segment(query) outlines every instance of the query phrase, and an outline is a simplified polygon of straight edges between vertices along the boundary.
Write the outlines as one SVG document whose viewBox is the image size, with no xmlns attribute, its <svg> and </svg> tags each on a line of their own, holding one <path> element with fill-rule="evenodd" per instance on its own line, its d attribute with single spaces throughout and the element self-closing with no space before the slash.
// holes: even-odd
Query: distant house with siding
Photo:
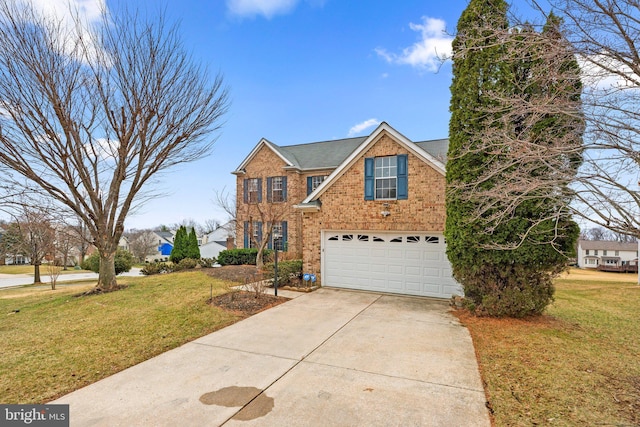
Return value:
<svg viewBox="0 0 640 427">
<path fill-rule="evenodd" d="M 578 267 L 596 269 L 599 267 L 603 269 L 607 267 L 615 267 L 634 266 L 637 272 L 638 254 L 638 242 L 626 243 L 611 241 L 593 240 L 578 240 Z"/>
<path fill-rule="evenodd" d="M 154 238 L 156 239 L 156 245 L 157 251 L 154 253 L 146 257 L 146 262 L 162 261 L 166 261 L 169 257 L 173 248 L 174 238 L 174 233 L 170 231 L 153 231 Z"/>
</svg>

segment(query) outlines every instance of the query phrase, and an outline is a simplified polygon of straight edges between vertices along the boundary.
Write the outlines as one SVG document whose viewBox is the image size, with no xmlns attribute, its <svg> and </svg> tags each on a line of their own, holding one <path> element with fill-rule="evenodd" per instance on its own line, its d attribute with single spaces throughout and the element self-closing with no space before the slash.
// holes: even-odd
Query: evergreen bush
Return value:
<svg viewBox="0 0 640 427">
<path fill-rule="evenodd" d="M 123 249 L 117 249 L 115 256 L 115 271 L 116 275 L 130 271 L 135 261 L 132 253 Z M 100 255 L 98 251 L 95 251 L 81 263 L 82 269 L 92 271 L 99 274 L 100 260 Z"/>
</svg>

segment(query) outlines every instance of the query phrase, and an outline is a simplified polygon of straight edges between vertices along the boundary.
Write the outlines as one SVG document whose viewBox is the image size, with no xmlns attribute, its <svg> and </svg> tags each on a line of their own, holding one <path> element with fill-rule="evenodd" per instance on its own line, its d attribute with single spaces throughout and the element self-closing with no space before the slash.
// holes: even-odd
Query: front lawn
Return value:
<svg viewBox="0 0 640 427">
<path fill-rule="evenodd" d="M 636 275 L 584 271 L 575 269 L 556 281 L 556 300 L 543 317 L 525 320 L 477 318 L 458 312 L 462 322 L 471 332 L 478 357 L 490 407 L 494 413 L 494 426 L 557 425 L 561 426 L 604 425 L 640 425 L 640 290 Z"/>
<path fill-rule="evenodd" d="M 20 288 L 0 291 L 0 340 L 2 347 L 0 362 L 0 403 L 44 403 L 65 394 L 237 321 L 242 314 L 229 312 L 208 304 L 212 283 L 214 296 L 227 292 L 228 285 L 199 271 L 193 271 L 146 277 L 120 277 L 118 283 L 129 285 L 126 289 L 106 294 L 76 297 L 83 290 L 90 289 L 94 283 L 83 287 L 71 286 L 56 290 Z"/>
</svg>

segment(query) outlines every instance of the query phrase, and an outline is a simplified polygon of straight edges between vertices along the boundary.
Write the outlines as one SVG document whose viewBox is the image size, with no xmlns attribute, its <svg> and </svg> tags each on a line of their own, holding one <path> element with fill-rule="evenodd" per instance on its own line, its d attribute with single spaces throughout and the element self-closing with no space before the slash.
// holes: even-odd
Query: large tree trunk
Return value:
<svg viewBox="0 0 640 427">
<path fill-rule="evenodd" d="M 117 284 L 115 268 L 115 250 L 99 250 L 100 256 L 99 279 L 96 288 L 105 291 L 111 291 L 117 289 Z"/>
</svg>

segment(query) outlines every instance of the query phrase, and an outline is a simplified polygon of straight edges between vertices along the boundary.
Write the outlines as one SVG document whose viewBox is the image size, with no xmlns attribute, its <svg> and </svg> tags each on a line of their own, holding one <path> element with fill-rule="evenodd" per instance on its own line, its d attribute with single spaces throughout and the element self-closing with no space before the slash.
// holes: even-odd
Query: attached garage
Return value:
<svg viewBox="0 0 640 427">
<path fill-rule="evenodd" d="M 450 298 L 453 294 L 462 295 L 461 286 L 451 277 L 451 266 L 446 256 L 446 246 L 443 234 L 418 232 L 346 231 L 324 231 L 322 238 L 322 280 L 324 286 L 442 298 Z"/>
</svg>

